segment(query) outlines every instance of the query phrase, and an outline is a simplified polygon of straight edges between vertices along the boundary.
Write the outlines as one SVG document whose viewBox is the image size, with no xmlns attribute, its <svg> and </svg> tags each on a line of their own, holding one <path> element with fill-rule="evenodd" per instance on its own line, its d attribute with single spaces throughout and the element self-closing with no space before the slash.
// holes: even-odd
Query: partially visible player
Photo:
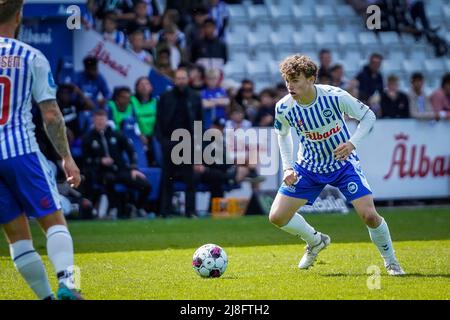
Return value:
<svg viewBox="0 0 450 320">
<path fill-rule="evenodd" d="M 396 258 L 387 223 L 376 211 L 371 190 L 360 166 L 359 159 L 355 151 L 361 144 L 363 138 L 369 133 L 376 119 L 375 114 L 365 105 L 340 88 L 326 85 L 316 85 L 317 67 L 311 59 L 305 56 L 294 55 L 285 59 L 280 66 L 281 73 L 286 82 L 289 93 L 277 103 L 274 127 L 277 132 L 284 172 L 283 182 L 273 203 L 269 218 L 272 223 L 289 233 L 300 237 L 307 242 L 306 251 L 299 264 L 299 268 L 306 269 L 313 265 L 319 252 L 330 244 L 330 237 L 317 231 L 296 211 L 308 202 L 313 203 L 327 184 L 337 187 L 353 205 L 356 211 L 368 228 L 370 238 L 377 247 L 383 257 L 385 266 L 389 275 L 405 275 Z M 297 161 L 294 161 L 291 128 L 294 128 L 300 139 L 302 153 Z M 344 113 L 360 122 L 357 130 L 351 136 L 344 120 Z"/>
<path fill-rule="evenodd" d="M 47 250 L 48 256 L 55 269 L 59 282 L 58 299 L 78 300 L 83 298 L 75 287 L 73 242 L 62 213 L 55 179 L 51 174 L 51 170 L 36 141 L 31 111 L 31 98 L 39 104 L 47 133 L 55 148 L 62 158 L 62 164 L 68 181 L 74 188 L 80 184 L 80 172 L 71 155 L 67 140 L 64 120 L 56 101 L 55 94 L 56 88 L 48 62 L 41 52 L 16 39 L 21 22 L 23 0 L 0 0 L 0 221 L 9 244 L 11 256 L 17 269 L 39 299 L 54 299 L 41 258 L 33 247 L 27 216 L 36 218 L 47 237 Z"/>
</svg>

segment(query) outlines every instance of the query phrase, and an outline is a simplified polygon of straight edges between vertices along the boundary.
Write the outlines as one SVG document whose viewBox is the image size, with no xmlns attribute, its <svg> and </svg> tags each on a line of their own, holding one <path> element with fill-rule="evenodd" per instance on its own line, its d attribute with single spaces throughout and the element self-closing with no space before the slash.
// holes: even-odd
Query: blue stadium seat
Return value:
<svg viewBox="0 0 450 320">
<path fill-rule="evenodd" d="M 277 51 L 280 50 L 291 50 L 295 48 L 295 46 L 292 39 L 293 37 L 293 33 L 291 32 L 284 32 L 274 31 L 270 33 L 270 39 L 272 47 L 272 49 Z M 282 35 L 284 36 L 279 36 Z"/>
<path fill-rule="evenodd" d="M 258 79 L 267 79 L 267 78 L 269 71 L 267 66 L 267 62 L 261 61 L 248 61 L 245 65 L 246 70 L 248 76 L 256 81 L 258 81 Z"/>
<path fill-rule="evenodd" d="M 145 175 L 150 182 L 152 187 L 151 194 L 150 192 L 149 199 L 151 201 L 155 201 L 159 198 L 160 194 L 160 184 L 162 175 L 162 171 L 161 168 L 151 167 L 145 167 L 143 168 L 139 168 L 140 171 L 145 174 Z"/>
<path fill-rule="evenodd" d="M 264 5 L 253 5 L 248 8 L 248 13 L 249 19 L 251 24 L 255 26 L 259 24 L 262 21 L 270 21 L 269 13 L 267 7 Z"/>
<path fill-rule="evenodd" d="M 235 32 L 227 34 L 227 44 L 229 48 L 230 51 L 242 51 L 246 52 L 248 49 L 247 34 L 245 34 L 233 33 Z"/>
<path fill-rule="evenodd" d="M 315 24 L 316 22 L 316 16 L 312 6 L 309 6 L 304 5 L 300 6 L 294 6 L 293 9 L 294 21 L 300 24 L 306 25 L 307 24 Z"/>
<path fill-rule="evenodd" d="M 440 79 L 445 72 L 446 65 L 444 63 L 444 59 L 427 59 L 424 61 L 424 65 L 426 73 L 428 78 L 435 77 L 439 79 Z"/>
<path fill-rule="evenodd" d="M 302 32 L 298 32 L 294 33 L 293 37 L 293 41 L 296 48 L 296 49 L 302 51 L 300 52 L 307 51 L 311 51 L 316 49 L 316 43 L 314 35 L 314 33 L 301 31 Z"/>
<path fill-rule="evenodd" d="M 235 4 L 233 5 L 229 5 L 228 8 L 230 15 L 232 21 L 237 23 L 241 22 L 247 22 L 248 20 L 248 14 L 247 7 L 244 5 Z"/>
</svg>

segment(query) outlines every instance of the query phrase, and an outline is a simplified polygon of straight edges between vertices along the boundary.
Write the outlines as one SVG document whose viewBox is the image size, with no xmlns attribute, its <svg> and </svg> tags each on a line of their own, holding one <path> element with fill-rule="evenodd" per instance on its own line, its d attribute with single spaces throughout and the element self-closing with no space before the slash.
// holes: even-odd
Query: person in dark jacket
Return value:
<svg viewBox="0 0 450 320">
<path fill-rule="evenodd" d="M 383 92 L 384 86 L 383 81 L 383 77 L 380 71 L 381 66 L 383 58 L 381 54 L 375 53 L 370 56 L 369 64 L 364 67 L 357 76 L 356 78 L 359 82 L 359 98 L 363 103 L 368 104 L 369 99 L 377 92 L 380 94 Z"/>
<path fill-rule="evenodd" d="M 219 68 L 227 63 L 228 57 L 226 44 L 222 41 L 216 36 L 216 26 L 214 20 L 209 18 L 204 21 L 202 30 L 203 34 L 203 38 L 199 40 L 194 41 L 191 48 L 191 59 L 194 63 L 203 65 L 206 68 Z"/>
<path fill-rule="evenodd" d="M 129 189 L 137 190 L 139 194 L 135 203 L 136 208 L 141 216 L 146 216 L 145 210 L 146 200 L 151 190 L 151 186 L 145 175 L 137 169 L 137 156 L 132 146 L 124 135 L 119 131 L 112 130 L 108 125 L 108 119 L 106 111 L 100 109 L 95 112 L 93 121 L 94 127 L 82 138 L 82 150 L 84 161 L 84 167 L 87 181 L 86 186 L 91 189 L 99 185 L 104 189 L 108 198 L 111 208 L 115 209 L 120 208 L 114 187 L 117 182 L 126 185 Z M 95 194 L 95 190 L 87 190 L 89 194 Z M 128 156 L 128 161 L 124 158 L 124 154 Z"/>
<path fill-rule="evenodd" d="M 407 95 L 399 90 L 399 83 L 398 77 L 394 75 L 390 75 L 387 80 L 388 82 L 386 90 L 382 93 L 380 102 L 381 112 L 381 118 L 410 118 L 409 100 Z"/>
<path fill-rule="evenodd" d="M 172 159 L 172 149 L 181 142 L 175 141 L 171 141 L 172 133 L 178 129 L 183 129 L 189 133 L 189 137 L 182 137 L 180 141 L 190 138 L 190 142 L 193 147 L 194 126 L 194 121 L 202 121 L 202 105 L 200 96 L 193 90 L 189 86 L 189 81 L 187 69 L 181 68 L 175 72 L 175 77 L 174 81 L 175 87 L 161 95 L 157 113 L 157 132 L 161 145 L 163 157 L 163 172 L 162 176 L 160 213 L 163 217 L 174 213 L 172 206 L 173 188 L 172 184 L 174 180 L 180 180 L 186 184 L 186 216 L 189 217 L 195 215 L 195 188 L 193 160 L 193 152 L 190 152 L 192 156 L 187 163 L 175 164 L 177 159 Z"/>
</svg>

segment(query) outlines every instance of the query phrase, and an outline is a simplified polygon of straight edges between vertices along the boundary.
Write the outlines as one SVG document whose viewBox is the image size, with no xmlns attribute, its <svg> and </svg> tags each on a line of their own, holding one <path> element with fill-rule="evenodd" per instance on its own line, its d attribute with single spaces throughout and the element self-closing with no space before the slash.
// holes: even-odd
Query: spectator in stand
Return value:
<svg viewBox="0 0 450 320">
<path fill-rule="evenodd" d="M 381 118 L 410 118 L 410 113 L 408 97 L 405 93 L 399 91 L 399 82 L 398 77 L 394 75 L 390 75 L 387 80 L 387 86 L 386 90 L 382 93 L 381 98 L 380 104 L 381 110 Z"/>
<path fill-rule="evenodd" d="M 335 65 L 331 67 L 330 71 L 331 81 L 330 80 L 332 86 L 338 87 L 343 89 L 347 86 L 347 82 L 344 79 L 344 70 L 343 65 L 339 64 L 335 64 Z"/>
<path fill-rule="evenodd" d="M 175 10 L 168 10 L 164 13 L 162 25 L 162 29 L 159 31 L 157 37 L 159 43 L 164 37 L 165 28 L 166 28 L 174 24 L 177 25 L 176 44 L 183 50 L 187 49 L 186 48 L 186 37 L 184 33 L 178 29 L 179 27 L 179 22 L 180 18 L 178 12 Z"/>
<path fill-rule="evenodd" d="M 86 4 L 86 11 L 82 13 L 82 23 L 84 28 L 89 29 L 96 29 L 96 14 L 98 10 L 98 5 L 96 0 L 88 0 Z"/>
<path fill-rule="evenodd" d="M 327 85 L 331 85 L 331 75 L 328 73 L 323 73 L 319 76 L 318 77 L 317 82 L 318 84 Z"/>
<path fill-rule="evenodd" d="M 147 77 L 141 77 L 136 81 L 135 90 L 135 95 L 131 97 L 131 102 L 138 124 L 141 135 L 141 139 L 147 150 L 148 163 L 153 166 L 157 163 L 155 157 L 153 150 L 152 139 L 154 138 L 157 113 L 157 99 L 152 96 L 153 88 L 151 83 Z"/>
<path fill-rule="evenodd" d="M 145 175 L 137 169 L 137 156 L 132 146 L 124 135 L 119 131 L 111 129 L 108 125 L 108 118 L 105 110 L 100 109 L 95 112 L 93 121 L 94 127 L 83 138 L 82 146 L 84 163 L 84 170 L 87 181 L 86 185 L 88 195 L 95 195 L 97 199 L 99 195 L 94 187 L 99 186 L 105 191 L 109 201 L 111 209 L 110 214 L 113 217 L 117 216 L 117 211 L 121 204 L 114 188 L 116 183 L 121 183 L 133 190 L 138 191 L 139 195 L 134 203 L 141 217 L 148 216 L 145 209 L 146 201 L 151 190 L 151 186 Z M 126 162 L 123 156 L 125 152 L 128 157 L 129 163 Z"/>
<path fill-rule="evenodd" d="M 129 37 L 129 46 L 128 50 L 133 54 L 140 60 L 148 64 L 153 65 L 153 57 L 148 51 L 144 49 L 145 40 L 143 32 L 141 30 L 137 29 L 132 32 Z"/>
<path fill-rule="evenodd" d="M 98 9 L 96 13 L 97 17 L 102 20 L 105 17 L 106 13 L 112 11 L 117 14 L 119 19 L 132 19 L 133 4 L 133 0 L 119 0 L 115 1 L 105 0 L 96 0 Z"/>
<path fill-rule="evenodd" d="M 226 123 L 225 127 L 228 129 L 244 129 L 244 130 L 248 129 L 252 127 L 252 123 L 249 120 L 245 119 L 245 113 L 244 109 L 241 105 L 237 104 L 239 103 L 233 102 L 230 108 L 230 113 L 229 120 L 226 121 Z"/>
<path fill-rule="evenodd" d="M 332 63 L 332 54 L 330 50 L 328 49 L 321 49 L 319 53 L 319 60 L 320 66 L 318 72 L 318 78 L 319 80 L 323 74 L 328 75 L 328 78 L 331 78 L 330 74 Z"/>
<path fill-rule="evenodd" d="M 148 13 L 148 5 L 146 1 L 142 0 L 138 0 L 135 4 L 134 8 L 134 12 L 135 16 L 134 20 L 130 21 L 127 26 L 128 34 L 138 29 L 143 33 L 144 37 L 144 41 L 143 48 L 147 50 L 151 50 L 155 47 L 157 43 L 156 39 L 154 39 L 151 31 L 152 27 L 152 20 Z"/>
<path fill-rule="evenodd" d="M 258 97 L 254 91 L 254 85 L 253 80 L 245 79 L 241 81 L 241 86 L 236 95 L 236 103 L 244 108 L 244 113 L 246 117 L 250 122 L 254 122 L 260 103 Z"/>
<path fill-rule="evenodd" d="M 348 81 L 346 88 L 343 88 L 354 97 L 357 98 L 359 97 L 359 83 L 357 79 L 352 79 Z"/>
<path fill-rule="evenodd" d="M 98 68 L 98 62 L 97 58 L 91 56 L 87 56 L 83 61 L 84 66 L 84 70 L 76 74 L 74 83 L 82 92 L 86 100 L 86 103 L 89 109 L 93 109 L 96 107 L 104 107 L 106 100 L 110 98 L 110 91 L 108 87 L 107 83 L 104 77 L 99 73 Z M 103 97 L 98 97 L 100 93 Z"/>
<path fill-rule="evenodd" d="M 163 46 L 157 49 L 157 56 L 156 60 L 155 65 L 159 73 L 160 73 L 171 79 L 175 78 L 174 77 L 174 71 L 171 66 L 170 52 L 169 48 Z"/>
<path fill-rule="evenodd" d="M 120 46 L 124 48 L 126 45 L 126 38 L 125 34 L 121 31 L 117 29 L 117 15 L 112 11 L 105 13 L 105 17 L 103 21 L 103 36 L 105 39 L 115 43 Z"/>
<path fill-rule="evenodd" d="M 162 149 L 163 159 L 163 170 L 161 188 L 161 196 L 160 215 L 165 216 L 174 213 L 172 206 L 172 198 L 174 194 L 173 187 L 173 183 L 175 179 L 183 181 L 186 185 L 186 216 L 190 217 L 195 215 L 195 193 L 193 157 L 188 158 L 189 163 L 183 163 L 179 165 L 175 165 L 171 156 L 173 147 L 180 143 L 171 141 L 172 133 L 177 129 L 185 129 L 190 133 L 192 150 L 196 150 L 193 142 L 194 130 L 194 121 L 202 121 L 202 108 L 201 99 L 199 95 L 189 88 L 189 81 L 187 69 L 181 68 L 175 72 L 174 88 L 162 94 L 158 105 L 157 120 L 157 130 Z M 202 146 L 198 146 L 201 151 Z"/>
<path fill-rule="evenodd" d="M 163 47 L 167 48 L 170 52 L 170 62 L 172 70 L 176 70 L 182 61 L 185 61 L 185 51 L 179 45 L 177 39 L 177 35 L 180 31 L 178 29 L 177 25 L 174 23 L 165 26 L 163 30 L 162 37 L 159 41 L 158 48 L 162 48 Z"/>
<path fill-rule="evenodd" d="M 160 30 L 162 26 L 162 22 L 161 11 L 157 0 L 139 0 L 147 3 L 147 14 L 146 14 L 150 19 L 150 30 L 152 33 L 156 33 Z"/>
<path fill-rule="evenodd" d="M 383 58 L 379 53 L 373 53 L 370 57 L 368 65 L 364 66 L 362 70 L 359 73 L 356 78 L 359 83 L 359 98 L 363 103 L 368 104 L 371 97 L 375 94 L 381 95 L 383 91 L 384 86 L 383 81 L 383 77 L 380 71 L 381 66 Z"/>
<path fill-rule="evenodd" d="M 183 30 L 191 22 L 191 18 L 190 13 L 193 12 L 193 9 L 202 6 L 207 6 L 210 0 L 166 0 L 166 11 L 171 10 L 177 11 L 180 17 L 177 25 Z"/>
<path fill-rule="evenodd" d="M 276 86 L 276 99 L 274 100 L 278 101 L 288 94 L 288 91 L 286 87 L 286 84 L 282 82 L 278 82 Z"/>
<path fill-rule="evenodd" d="M 217 35 L 220 40 L 225 41 L 225 31 L 228 24 L 229 16 L 229 11 L 227 5 L 224 1 L 220 0 L 210 0 L 209 15 L 216 23 L 216 25 Z"/>
<path fill-rule="evenodd" d="M 136 116 L 134 112 L 133 107 L 131 103 L 131 92 L 130 88 L 123 86 L 125 87 L 116 87 L 114 91 L 112 100 L 109 101 L 107 105 L 108 117 L 112 122 L 116 131 L 120 131 L 123 127 L 124 121 L 126 120 L 131 123 L 137 123 Z"/>
<path fill-rule="evenodd" d="M 275 114 L 275 94 L 274 90 L 270 88 L 266 88 L 260 92 L 259 99 L 261 103 L 258 110 L 256 117 L 253 123 L 253 126 L 260 127 L 272 127 L 274 122 Z"/>
<path fill-rule="evenodd" d="M 450 119 L 450 73 L 446 73 L 443 77 L 441 83 L 441 87 L 435 91 L 430 95 L 430 100 L 433 110 L 438 114 L 440 119 Z"/>
<path fill-rule="evenodd" d="M 205 70 L 203 66 L 194 64 L 188 69 L 189 75 L 189 83 L 190 87 L 198 93 L 201 94 L 201 91 L 205 89 L 206 88 L 205 81 Z"/>
<path fill-rule="evenodd" d="M 187 25 L 185 29 L 184 28 L 184 33 L 186 37 L 186 46 L 188 51 L 191 52 L 192 44 L 197 41 L 201 40 L 202 36 L 202 27 L 205 21 L 208 17 L 208 9 L 205 7 L 199 7 L 194 9 L 193 16 L 193 21 Z"/>
<path fill-rule="evenodd" d="M 230 102 L 230 100 L 224 88 L 221 87 L 221 72 L 216 69 L 209 69 L 206 74 L 206 88 L 201 92 L 203 111 L 203 118 L 204 122 L 203 125 L 204 129 L 209 129 L 213 121 L 217 118 L 227 118 L 227 113 Z"/>
<path fill-rule="evenodd" d="M 435 119 L 436 115 L 432 108 L 429 98 L 426 95 L 423 88 L 424 84 L 424 78 L 423 74 L 419 72 L 416 72 L 411 75 L 411 85 L 410 90 L 408 95 L 409 101 L 410 113 L 411 117 L 418 119 Z"/>
<path fill-rule="evenodd" d="M 203 25 L 203 38 L 194 42 L 191 49 L 191 58 L 192 62 L 203 65 L 206 69 L 213 68 L 217 68 L 222 69 L 228 60 L 226 44 L 219 39 L 216 35 L 216 27 L 215 23 L 213 19 L 207 18 Z"/>
<path fill-rule="evenodd" d="M 75 140 L 79 139 L 83 133 L 80 127 L 80 123 L 78 115 L 85 109 L 85 99 L 83 94 L 80 89 L 76 86 L 72 84 L 60 84 L 56 93 L 56 98 L 60 109 L 63 115 L 67 130 L 67 134 L 69 143 L 71 146 Z"/>
</svg>

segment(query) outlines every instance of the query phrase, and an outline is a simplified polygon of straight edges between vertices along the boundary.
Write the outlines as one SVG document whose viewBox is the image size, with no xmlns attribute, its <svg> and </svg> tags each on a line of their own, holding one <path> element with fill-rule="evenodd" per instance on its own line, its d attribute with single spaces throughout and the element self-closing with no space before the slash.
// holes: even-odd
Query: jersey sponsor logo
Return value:
<svg viewBox="0 0 450 320">
<path fill-rule="evenodd" d="M 332 112 L 330 109 L 325 109 L 322 113 L 323 116 L 327 118 L 331 117 L 333 113 Z"/>
<path fill-rule="evenodd" d="M 310 131 L 305 132 L 306 137 L 307 139 L 317 141 L 326 139 L 330 137 L 335 134 L 339 133 L 341 130 L 341 128 L 338 123 L 335 127 L 326 132 L 322 134 L 318 132 L 308 132 Z"/>
<path fill-rule="evenodd" d="M 347 187 L 348 190 L 351 194 L 355 194 L 358 190 L 358 185 L 354 182 L 350 182 Z"/>
<path fill-rule="evenodd" d="M 42 209 L 46 209 L 50 208 L 50 201 L 48 197 L 44 197 L 40 199 L 40 205 Z"/>
</svg>

